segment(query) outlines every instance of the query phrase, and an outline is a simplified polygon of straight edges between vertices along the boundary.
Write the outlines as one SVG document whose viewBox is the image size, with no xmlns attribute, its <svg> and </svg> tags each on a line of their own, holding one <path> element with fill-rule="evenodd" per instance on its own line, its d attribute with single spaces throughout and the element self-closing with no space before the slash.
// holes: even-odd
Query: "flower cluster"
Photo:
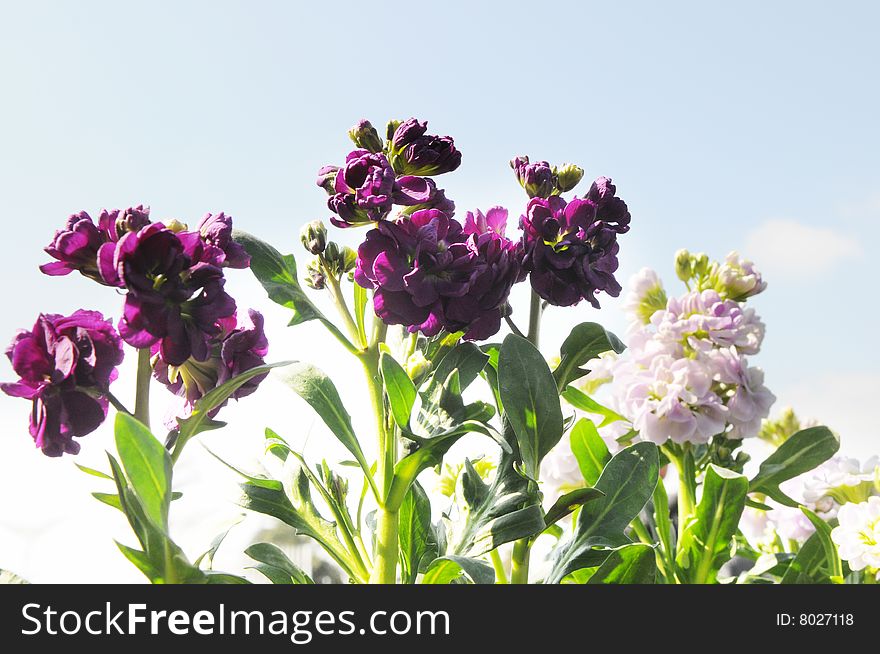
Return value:
<svg viewBox="0 0 880 654">
<path fill-rule="evenodd" d="M 594 374 L 610 375 L 614 381 L 611 404 L 616 411 L 630 420 L 642 438 L 661 444 L 671 440 L 676 443 L 707 443 L 715 436 L 740 439 L 756 435 L 776 398 L 765 386 L 763 370 L 748 364 L 746 356 L 759 352 L 765 328 L 753 310 L 732 299 L 725 299 L 715 290 L 695 290 L 667 299 L 659 279 L 654 271 L 642 270 L 632 281 L 633 290 L 626 299 L 634 324 L 627 354 L 609 365 L 597 366 Z"/>
<path fill-rule="evenodd" d="M 264 364 L 268 348 L 268 342 L 264 332 L 264 318 L 259 312 L 250 309 L 247 320 L 238 325 L 235 316 L 219 321 L 220 331 L 212 343 L 209 357 L 204 362 L 191 358 L 179 366 L 170 365 L 161 357 L 159 343 L 153 346 L 154 377 L 168 388 L 179 400 L 177 404 L 170 407 L 165 423 L 171 429 L 176 428 L 178 420 L 189 416 L 196 401 L 210 391 L 242 373 Z M 263 374 L 252 378 L 241 386 L 231 395 L 231 399 L 239 399 L 253 393 L 267 375 Z M 209 411 L 210 417 L 214 417 L 226 402 Z"/>
<path fill-rule="evenodd" d="M 842 507 L 838 514 L 839 525 L 832 530 L 831 537 L 838 548 L 841 559 L 847 561 L 851 570 L 858 571 L 869 569 L 880 579 L 880 497 L 874 496 L 861 503 L 849 503 Z"/>
<path fill-rule="evenodd" d="M 68 316 L 44 313 L 39 316 L 32 330 L 19 332 L 6 353 L 20 379 L 14 383 L 4 383 L 0 388 L 10 396 L 25 398 L 33 402 L 29 431 L 37 446 L 48 456 L 79 453 L 80 444 L 72 439 L 93 432 L 103 421 L 107 415 L 109 386 L 117 377 L 117 366 L 124 360 L 121 340 L 113 326 L 99 312 L 79 310 Z"/>
<path fill-rule="evenodd" d="M 348 134 L 358 148 L 348 154 L 343 166 L 323 166 L 318 173 L 317 184 L 329 194 L 328 207 L 334 214 L 330 219 L 333 224 L 342 228 L 365 225 L 386 219 L 395 204 L 404 207 L 403 213 L 410 213 L 423 209 L 434 208 L 450 215 L 454 212 L 454 205 L 430 177 L 455 170 L 461 163 L 461 153 L 456 149 L 452 137 L 440 137 L 426 134 L 428 124 L 412 118 L 402 122 L 392 121 L 388 127 L 388 141 L 384 143 L 369 121 L 361 120 Z"/>
<path fill-rule="evenodd" d="M 528 272 L 532 288 L 539 296 L 551 304 L 559 306 L 572 306 L 585 299 L 599 309 L 597 294 L 603 291 L 614 297 L 620 294 L 621 288 L 614 275 L 618 267 L 618 235 L 629 231 L 630 214 L 625 203 L 615 196 L 616 189 L 609 178 L 599 177 L 584 198 L 575 198 L 568 202 L 558 195 L 544 197 L 537 195 L 531 199 L 519 223 L 523 231 L 524 269 Z M 529 192 L 528 178 L 524 182 Z"/>
<path fill-rule="evenodd" d="M 154 354 L 155 374 L 191 401 L 235 375 L 262 363 L 267 349 L 260 314 L 251 314 L 255 326 L 236 328 L 236 302 L 225 292 L 224 268 L 247 268 L 250 263 L 248 254 L 232 237 L 232 218 L 222 213 L 205 215 L 192 232 L 179 221 L 151 222 L 149 209 L 141 205 L 123 210 L 102 210 L 96 223 L 86 211 L 72 215 L 44 250 L 56 260 L 41 266 L 42 272 L 53 277 L 77 271 L 96 282 L 125 291 L 125 302 L 117 330 L 97 312 L 80 310 L 68 317 L 42 314 L 32 332 L 20 332 L 7 353 L 21 381 L 1 387 L 9 394 L 32 400 L 31 433 L 43 452 L 52 456 L 79 451 L 79 444 L 71 439 L 95 430 L 107 416 L 109 385 L 116 377 L 116 366 L 122 361 L 122 342 L 139 349 L 150 348 Z M 262 378 L 255 378 L 238 390 L 234 398 L 251 393 Z"/>
<path fill-rule="evenodd" d="M 519 246 L 504 236 L 507 212 L 499 207 L 491 210 L 484 216 L 481 212 L 469 213 L 464 227 L 448 214 L 436 209 L 422 209 L 397 222 L 383 221 L 368 233 L 358 252 L 355 281 L 362 286 L 374 290 L 374 310 L 385 323 L 405 325 L 412 333 L 419 331 L 428 336 L 436 335 L 443 329 L 452 332 L 463 331 L 466 339 L 485 339 L 497 332 L 507 306 L 507 298 L 513 284 L 521 279 L 520 253 Z"/>
</svg>

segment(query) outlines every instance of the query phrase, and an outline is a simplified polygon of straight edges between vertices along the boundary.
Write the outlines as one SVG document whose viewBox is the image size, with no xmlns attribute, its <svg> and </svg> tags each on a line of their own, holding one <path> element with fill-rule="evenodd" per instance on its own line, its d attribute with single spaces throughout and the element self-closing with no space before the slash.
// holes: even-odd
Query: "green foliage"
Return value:
<svg viewBox="0 0 880 654">
<path fill-rule="evenodd" d="M 436 559 L 429 565 L 422 580 L 422 584 L 447 584 L 457 582 L 461 582 L 477 584 L 493 584 L 495 580 L 495 574 L 493 568 L 485 562 L 475 559 L 459 556 L 444 556 Z"/>
<path fill-rule="evenodd" d="M 838 451 L 840 444 L 839 438 L 825 426 L 819 426 L 805 429 L 793 435 L 762 463 L 756 476 L 749 483 L 749 493 L 761 493 L 786 506 L 797 507 L 798 503 L 783 493 L 780 489 L 781 483 L 815 468 L 830 458 Z"/>
<path fill-rule="evenodd" d="M 419 573 L 427 569 L 427 565 L 441 555 L 441 544 L 434 526 L 431 521 L 431 506 L 429 498 L 422 487 L 418 482 L 413 482 L 399 510 L 399 540 L 401 571 L 402 581 L 407 584 L 414 584 Z"/>
<path fill-rule="evenodd" d="M 289 559 L 280 548 L 270 543 L 256 543 L 245 550 L 246 555 L 258 562 L 254 568 L 266 577 L 272 584 L 286 584 L 309 585 L 314 584 L 313 580 Z"/>
<path fill-rule="evenodd" d="M 619 354 L 624 351 L 625 345 L 613 334 L 609 332 L 597 323 L 582 323 L 573 328 L 563 343 L 560 350 L 560 362 L 553 374 L 559 389 L 565 389 L 569 383 L 583 376 L 589 372 L 580 367 L 591 360 L 608 351 L 613 351 Z"/>
<path fill-rule="evenodd" d="M 586 583 L 591 584 L 655 584 L 657 570 L 655 562 L 655 552 L 652 546 L 640 543 L 636 543 L 613 549 L 605 560 L 588 579 Z"/>
<path fill-rule="evenodd" d="M 541 353 L 527 340 L 512 333 L 506 337 L 500 350 L 498 368 L 499 390 L 506 417 L 515 433 L 525 473 L 532 479 L 538 480 L 541 460 L 559 441 L 563 434 L 563 421 L 556 383 Z"/>
<path fill-rule="evenodd" d="M 575 425 L 570 434 L 570 440 L 571 448 L 587 485 L 592 486 L 597 482 L 605 466 L 611 458 L 608 448 L 593 422 L 583 417 Z"/>
<path fill-rule="evenodd" d="M 731 557 L 731 542 L 735 536 L 745 503 L 748 482 L 745 476 L 710 464 L 706 473 L 702 495 L 694 516 L 683 532 L 676 560 L 682 580 L 688 583 L 713 583 L 721 566 Z"/>
<path fill-rule="evenodd" d="M 558 583 L 565 577 L 576 570 L 597 565 L 604 561 L 609 554 L 607 548 L 616 548 L 630 543 L 624 531 L 641 511 L 651 496 L 659 477 L 659 457 L 657 447 L 651 443 L 642 442 L 621 450 L 607 464 L 595 486 L 604 496 L 586 504 L 580 512 L 572 539 L 559 552 L 545 583 Z"/>
</svg>

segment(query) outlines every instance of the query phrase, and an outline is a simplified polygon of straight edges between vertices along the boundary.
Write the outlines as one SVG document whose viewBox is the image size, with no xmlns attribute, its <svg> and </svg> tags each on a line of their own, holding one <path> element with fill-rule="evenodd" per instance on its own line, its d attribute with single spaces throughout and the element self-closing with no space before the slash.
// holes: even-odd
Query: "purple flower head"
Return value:
<svg viewBox="0 0 880 654">
<path fill-rule="evenodd" d="M 217 214 L 207 213 L 198 224 L 197 230 L 209 253 L 205 260 L 216 265 L 240 269 L 247 268 L 250 264 L 250 257 L 241 245 L 232 239 L 232 217 L 221 212 Z"/>
<path fill-rule="evenodd" d="M 597 210 L 597 220 L 604 222 L 607 226 L 620 234 L 629 232 L 631 216 L 626 203 L 621 199 L 615 196 L 616 188 L 611 179 L 606 177 L 599 177 L 593 183 L 586 196 L 587 199 L 596 204 Z"/>
<path fill-rule="evenodd" d="M 526 191 L 530 198 L 538 197 L 548 198 L 557 191 L 557 177 L 555 172 L 548 162 L 542 161 L 530 163 L 528 156 L 515 157 L 510 163 L 511 168 L 513 169 L 520 184 Z"/>
<path fill-rule="evenodd" d="M 337 216 L 330 219 L 333 224 L 339 227 L 347 227 L 363 225 L 383 219 L 391 209 L 395 175 L 385 156 L 380 153 L 372 153 L 367 150 L 354 150 L 347 156 L 345 166 L 337 171 L 333 181 L 332 194 L 328 201 L 328 206 Z M 326 189 L 326 179 L 330 172 L 330 167 L 324 167 L 319 172 L 318 184 Z"/>
<path fill-rule="evenodd" d="M 268 342 L 263 330 L 264 320 L 261 313 L 249 309 L 247 320 L 238 325 L 235 315 L 219 320 L 220 331 L 211 344 L 211 352 L 208 360 L 200 361 L 190 358 L 179 366 L 169 365 L 162 356 L 158 342 L 153 347 L 154 377 L 176 395 L 178 400 L 168 415 L 168 428 L 176 428 L 178 419 L 188 417 L 196 401 L 212 390 L 240 374 L 265 363 L 264 358 L 268 351 Z M 230 397 L 236 399 L 252 394 L 267 375 L 260 375 L 250 380 L 237 389 Z M 225 402 L 210 412 L 210 416 L 214 417 L 226 403 Z"/>
<path fill-rule="evenodd" d="M 429 337 L 442 331 L 466 331 L 465 337 L 471 339 L 486 338 L 497 331 L 513 278 L 519 277 L 518 260 L 514 246 L 494 233 L 468 235 L 457 221 L 439 210 L 417 210 L 410 218 L 395 222 L 384 221 L 368 233 L 358 252 L 355 279 L 362 287 L 374 289 L 374 308 L 378 316 L 388 324 L 403 324 L 412 332 L 420 331 Z"/>
<path fill-rule="evenodd" d="M 96 262 L 98 249 L 105 241 L 100 229 L 95 224 L 87 212 L 83 211 L 69 217 L 64 229 L 56 231 L 53 241 L 44 248 L 47 253 L 57 260 L 40 266 L 40 270 L 45 274 L 52 276 L 66 275 L 72 272 L 77 271 L 90 278 L 101 281 Z"/>
<path fill-rule="evenodd" d="M 19 378 L 19 382 L 2 384 L 0 388 L 8 395 L 32 400 L 33 406 L 30 421 L 30 433 L 38 447 L 48 456 L 60 456 L 65 453 L 77 454 L 81 446 L 72 438 L 83 436 L 95 430 L 106 417 L 108 402 L 106 396 L 110 383 L 118 377 L 116 367 L 122 362 L 123 352 L 120 339 L 112 325 L 99 312 L 80 310 L 67 317 L 54 314 L 41 314 L 31 331 L 20 331 L 6 352 Z"/>
<path fill-rule="evenodd" d="M 530 275 L 531 284 L 536 293 L 551 304 L 559 306 L 572 306 L 585 299 L 598 309 L 597 293 L 604 291 L 615 298 L 622 290 L 614 275 L 618 265 L 617 254 L 619 249 L 616 229 L 597 218 L 597 204 L 588 199 L 574 199 L 568 203 L 558 195 L 547 198 L 534 197 L 528 204 L 526 214 L 521 217 L 525 255 L 523 264 Z"/>
<path fill-rule="evenodd" d="M 191 356 L 202 361 L 209 356 L 208 339 L 220 332 L 216 322 L 235 313 L 235 302 L 224 290 L 223 268 L 203 260 L 206 246 L 195 232 L 175 233 L 160 223 L 153 223 L 136 233 L 129 233 L 116 244 L 105 244 L 99 253 L 99 265 L 102 276 L 108 284 L 124 287 L 128 291 L 119 327 L 120 333 L 126 342 L 136 348 L 150 347 L 159 341 L 162 357 L 171 365 L 180 365 Z"/>
<path fill-rule="evenodd" d="M 99 220 L 99 228 L 105 235 L 108 241 L 117 242 L 129 232 L 136 232 L 150 224 L 150 208 L 139 205 L 135 207 L 130 207 L 124 210 L 102 210 Z"/>
<path fill-rule="evenodd" d="M 461 164 L 461 153 L 455 148 L 454 141 L 450 136 L 427 135 L 427 121 L 420 122 L 413 117 L 397 125 L 390 139 L 389 148 L 389 157 L 395 172 L 399 175 L 433 176 L 456 170 Z"/>
<path fill-rule="evenodd" d="M 316 184 L 327 192 L 331 196 L 335 194 L 335 182 L 336 176 L 340 168 L 339 166 L 327 165 L 319 169 Z"/>
<path fill-rule="evenodd" d="M 473 212 L 467 211 L 464 229 L 466 234 L 482 234 L 488 232 L 492 232 L 500 236 L 505 236 L 506 227 L 508 216 L 508 210 L 502 207 L 492 207 L 484 214 L 478 209 Z"/>
<path fill-rule="evenodd" d="M 371 123 L 365 119 L 361 119 L 356 125 L 349 130 L 348 134 L 350 138 L 358 148 L 368 150 L 371 152 L 382 152 L 384 146 L 383 142 L 378 133 Z"/>
<path fill-rule="evenodd" d="M 419 210 L 426 209 L 436 209 L 450 216 L 454 214 L 455 206 L 454 202 L 446 197 L 443 189 L 438 189 L 434 180 L 427 177 L 411 176 L 400 176 L 395 182 L 392 197 L 394 204 L 406 207 L 402 213 L 409 215 Z"/>
</svg>

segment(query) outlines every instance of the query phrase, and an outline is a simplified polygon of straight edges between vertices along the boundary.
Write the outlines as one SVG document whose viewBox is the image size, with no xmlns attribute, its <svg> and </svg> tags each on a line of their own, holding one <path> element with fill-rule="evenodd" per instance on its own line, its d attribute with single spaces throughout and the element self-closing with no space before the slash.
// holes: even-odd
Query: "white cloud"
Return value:
<svg viewBox="0 0 880 654">
<path fill-rule="evenodd" d="M 829 270 L 839 263 L 851 257 L 862 256 L 862 247 L 856 239 L 832 229 L 806 225 L 790 219 L 772 219 L 751 230 L 747 236 L 744 252 L 749 258 L 754 260 L 762 271 L 769 272 L 776 276 L 795 277 L 812 277 Z"/>
</svg>

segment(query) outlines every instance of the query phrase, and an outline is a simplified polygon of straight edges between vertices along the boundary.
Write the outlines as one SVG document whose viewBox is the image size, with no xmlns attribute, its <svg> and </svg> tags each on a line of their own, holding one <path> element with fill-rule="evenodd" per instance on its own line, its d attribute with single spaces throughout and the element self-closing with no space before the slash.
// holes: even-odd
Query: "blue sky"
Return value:
<svg viewBox="0 0 880 654">
<path fill-rule="evenodd" d="M 643 266 L 655 267 L 673 289 L 671 256 L 681 246 L 720 257 L 734 248 L 755 259 L 770 285 L 754 304 L 769 326 L 760 362 L 779 400 L 840 430 L 849 450 L 863 455 L 880 449 L 873 404 L 880 387 L 876 341 L 877 303 L 873 298 L 880 215 L 880 95 L 876 82 L 878 6 L 874 3 L 748 2 L 730 3 L 450 2 L 428 7 L 413 2 L 335 3 L 325 6 L 295 2 L 7 3 L 0 12 L 0 210 L 6 235 L 1 267 L 7 306 L 0 316 L 0 339 L 31 323 L 39 311 L 69 312 L 83 306 L 118 313 L 119 297 L 80 278 L 48 279 L 39 274 L 43 246 L 70 212 L 146 203 L 157 217 L 195 222 L 205 211 L 231 212 L 238 226 L 296 252 L 302 222 L 327 216 L 324 194 L 312 184 L 319 165 L 341 161 L 350 146 L 345 130 L 363 116 L 380 126 L 390 117 L 428 119 L 432 131 L 453 135 L 464 156 L 461 169 L 438 179 L 461 210 L 503 204 L 516 217 L 525 202 L 506 162 L 514 155 L 580 163 L 589 177 L 611 175 L 633 211 L 633 229 L 622 241 L 622 280 Z M 69 475 L 70 464 L 44 461 L 26 444 L 26 405 L 1 397 L 0 465 L 38 475 Z M 560 341 L 568 325 L 595 319 L 622 333 L 625 325 L 616 301 L 601 311 L 552 312 L 547 344 Z M 230 289 L 275 316 L 244 272 L 230 281 Z M 309 352 L 303 333 L 273 327 L 280 340 L 275 352 Z M 253 411 L 272 411 L 255 398 Z M 363 234 L 345 234 L 351 245 Z M 4 361 L 2 378 L 13 374 Z"/>
</svg>

